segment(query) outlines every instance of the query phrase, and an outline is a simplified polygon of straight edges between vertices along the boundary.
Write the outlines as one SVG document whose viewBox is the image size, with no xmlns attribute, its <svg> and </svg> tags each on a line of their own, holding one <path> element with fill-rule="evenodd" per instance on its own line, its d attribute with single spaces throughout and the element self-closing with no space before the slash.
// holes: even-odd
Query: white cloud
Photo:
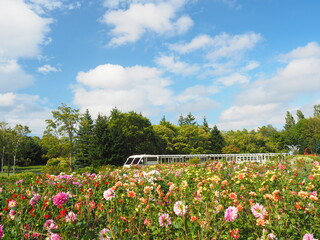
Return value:
<svg viewBox="0 0 320 240">
<path fill-rule="evenodd" d="M 149 115 L 149 114 L 166 105 L 171 101 L 172 93 L 168 88 L 171 83 L 166 79 L 162 77 L 162 73 L 158 69 L 141 66 L 125 67 L 119 65 L 105 64 L 97 67 L 86 72 L 79 72 L 77 78 L 79 85 L 74 87 L 74 103 L 78 105 L 83 110 L 88 108 L 94 114 L 101 112 L 105 113 L 111 110 L 112 108 L 117 107 L 124 111 L 132 111 L 130 110 L 140 111 Z"/>
<path fill-rule="evenodd" d="M 114 36 L 109 43 L 110 46 L 117 46 L 136 41 L 149 31 L 162 35 L 167 34 L 173 34 L 171 35 L 181 34 L 187 31 L 193 24 L 193 22 L 189 16 L 176 17 L 178 11 L 185 1 L 177 0 L 175 1 L 170 1 L 155 3 L 132 3 L 128 9 L 120 9 L 107 11 L 102 18 L 103 23 L 114 26 L 110 33 Z"/>
<path fill-rule="evenodd" d="M 183 54 L 187 53 L 200 49 L 205 48 L 211 45 L 213 40 L 209 35 L 200 35 L 192 39 L 190 43 L 180 44 L 173 44 L 169 45 L 170 49 L 171 49 Z"/>
<path fill-rule="evenodd" d="M 26 0 L 28 4 L 32 10 L 39 14 L 44 14 L 48 12 L 60 9 L 65 10 L 71 10 L 79 8 L 81 5 L 81 3 L 79 1 L 68 3 L 68 0 Z"/>
<path fill-rule="evenodd" d="M 255 46 L 262 38 L 260 34 L 254 33 L 250 33 L 235 35 L 230 35 L 226 33 L 222 33 L 213 37 L 206 35 L 200 35 L 192 39 L 190 43 L 174 44 L 170 46 L 171 49 L 176 51 L 180 53 L 188 53 L 200 49 L 206 49 L 208 59 L 228 58 L 233 57 L 242 53 L 255 47 Z"/>
<path fill-rule="evenodd" d="M 187 63 L 179 61 L 175 61 L 177 60 L 172 56 L 162 56 L 155 59 L 155 61 L 156 63 L 167 71 L 177 74 L 187 75 L 191 75 L 199 71 L 200 67 L 199 67 L 195 65 L 191 65 Z"/>
<path fill-rule="evenodd" d="M 240 9 L 241 7 L 241 6 L 238 2 L 238 0 L 220 0 L 225 3 L 231 7 L 236 9 Z"/>
<path fill-rule="evenodd" d="M 200 85 L 197 85 L 187 88 L 181 93 L 177 96 L 177 100 L 180 102 L 185 102 L 185 101 L 201 99 L 203 97 L 211 96 L 216 93 L 219 92 L 219 88 L 215 86 L 208 86 Z"/>
<path fill-rule="evenodd" d="M 299 107 L 293 105 L 295 100 L 302 96 L 307 97 L 311 95 L 316 95 L 320 90 L 320 54 L 318 54 L 320 47 L 317 43 L 310 43 L 305 46 L 299 47 L 288 53 L 281 55 L 287 58 L 287 64 L 276 72 L 273 77 L 258 80 L 249 85 L 247 89 L 236 96 L 235 101 L 235 105 L 222 113 L 220 119 L 222 125 L 227 126 L 240 126 L 253 125 L 258 123 L 283 124 L 284 118 L 283 114 L 289 109 L 295 109 Z"/>
<path fill-rule="evenodd" d="M 249 81 L 248 77 L 242 74 L 236 73 L 233 74 L 219 78 L 219 79 L 216 81 L 221 83 L 225 86 L 227 86 L 229 87 L 235 84 L 244 84 L 249 83 Z"/>
<path fill-rule="evenodd" d="M 19 65 L 16 60 L 9 60 L 1 59 L 1 56 L 0 59 L 0 93 L 17 90 L 31 85 L 34 81 L 34 77 L 24 72 Z"/>
<path fill-rule="evenodd" d="M 7 93 L 1 94 L 0 92 L 0 107 L 5 106 L 12 106 L 14 102 L 16 96 L 14 95 L 16 94 L 14 94 L 10 92 L 11 93 Z"/>
<path fill-rule="evenodd" d="M 271 124 L 275 123 L 273 116 L 277 116 L 279 106 L 276 104 L 254 104 L 250 105 L 233 106 L 227 109 L 222 112 L 219 118 L 219 123 L 218 125 L 220 129 L 227 130 L 243 128 L 252 129 L 262 125 L 261 123 L 267 124 Z"/>
<path fill-rule="evenodd" d="M 26 125 L 32 130 L 32 134 L 41 136 L 46 126 L 45 119 L 51 119 L 51 110 L 43 106 L 45 101 L 38 96 L 23 94 L 17 94 L 9 93 L 11 94 L 6 93 L 6 94 L 0 96 L 0 103 L 3 97 L 7 99 L 7 105 L 0 105 L 0 111 L 1 121 L 8 122 L 12 127 L 16 124 Z"/>
<path fill-rule="evenodd" d="M 256 61 L 253 61 L 249 62 L 246 66 L 242 68 L 242 71 L 249 71 L 255 69 L 260 66 L 260 63 Z"/>
<path fill-rule="evenodd" d="M 319 58 L 320 56 L 320 47 L 318 43 L 316 42 L 311 42 L 306 45 L 307 46 L 299 47 L 286 54 L 280 55 L 280 59 L 290 60 L 292 59 L 311 58 L 315 58 L 313 57 Z"/>
<path fill-rule="evenodd" d="M 45 74 L 52 72 L 59 72 L 62 70 L 60 69 L 52 66 L 45 64 L 47 65 L 42 66 L 37 69 L 37 71 L 42 73 Z"/>
<path fill-rule="evenodd" d="M 53 21 L 50 19 L 41 17 L 32 11 L 27 4 L 26 4 L 21 0 L 1 0 L 0 3 L 0 56 L 12 59 L 23 57 L 34 57 L 40 55 L 40 45 L 45 42 L 47 33 L 49 32 L 49 24 Z"/>
</svg>

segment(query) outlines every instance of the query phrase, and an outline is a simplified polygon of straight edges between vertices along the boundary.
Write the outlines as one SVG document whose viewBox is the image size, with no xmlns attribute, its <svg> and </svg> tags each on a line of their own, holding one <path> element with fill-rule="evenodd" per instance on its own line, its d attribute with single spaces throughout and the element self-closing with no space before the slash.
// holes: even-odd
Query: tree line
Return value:
<svg viewBox="0 0 320 240">
<path fill-rule="evenodd" d="M 317 153 L 320 148 L 320 105 L 314 105 L 314 116 L 307 118 L 299 109 L 296 113 L 296 119 L 288 110 L 285 117 L 285 124 L 282 130 L 278 130 L 271 125 L 263 126 L 254 130 L 220 131 L 216 125 L 210 128 L 204 116 L 202 123 L 197 123 L 194 116 L 190 113 L 185 116 L 180 116 L 176 125 L 166 120 L 165 115 L 158 124 L 152 125 L 149 119 L 134 111 L 122 112 L 115 107 L 108 116 L 100 114 L 94 120 L 87 109 L 84 114 L 80 114 L 78 109 L 73 109 L 65 104 L 61 104 L 56 110 L 52 111 L 52 119 L 46 120 L 47 126 L 41 138 L 27 136 L 31 132 L 27 126 L 17 125 L 13 128 L 8 127 L 8 123 L 0 122 L 0 131 L 1 170 L 3 173 L 4 165 L 13 166 L 13 172 L 16 165 L 23 165 L 44 164 L 55 159 L 64 159 L 70 170 L 87 166 L 122 165 L 128 156 L 136 154 L 193 154 L 216 153 L 250 153 L 295 151 L 300 154 L 307 148 Z"/>
</svg>

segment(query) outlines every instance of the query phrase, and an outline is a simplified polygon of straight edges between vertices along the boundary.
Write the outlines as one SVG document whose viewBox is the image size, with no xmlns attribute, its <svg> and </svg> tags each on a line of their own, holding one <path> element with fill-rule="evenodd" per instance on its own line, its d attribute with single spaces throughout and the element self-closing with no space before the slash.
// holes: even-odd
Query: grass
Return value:
<svg viewBox="0 0 320 240">
<path fill-rule="evenodd" d="M 21 166 L 16 166 L 16 173 L 31 172 L 36 174 L 40 174 L 41 172 L 41 170 L 44 165 L 37 165 L 33 166 L 27 166 L 19 167 Z M 2 173 L 0 173 L 0 176 L 6 175 L 6 176 L 8 175 L 7 170 L 7 166 L 4 166 L 4 172 Z M 9 176 L 13 174 L 11 169 Z"/>
</svg>

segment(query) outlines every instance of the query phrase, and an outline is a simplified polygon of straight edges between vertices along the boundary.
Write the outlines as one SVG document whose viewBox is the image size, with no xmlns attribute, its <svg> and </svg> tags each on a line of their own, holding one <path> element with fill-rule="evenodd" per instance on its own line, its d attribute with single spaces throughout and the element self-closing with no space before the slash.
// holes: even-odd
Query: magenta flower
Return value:
<svg viewBox="0 0 320 240">
<path fill-rule="evenodd" d="M 180 216 L 185 215 L 187 211 L 187 207 L 181 202 L 183 201 L 177 201 L 175 204 L 173 209 L 176 215 Z"/>
<path fill-rule="evenodd" d="M 109 235 L 110 230 L 106 228 L 105 228 L 101 230 L 99 234 L 99 240 L 109 240 L 111 239 Z"/>
<path fill-rule="evenodd" d="M 318 240 L 314 238 L 313 234 L 308 233 L 303 236 L 303 240 Z"/>
<path fill-rule="evenodd" d="M 171 224 L 171 220 L 169 215 L 165 213 L 161 215 L 160 214 L 159 221 L 159 225 L 162 227 L 166 227 L 170 225 Z"/>
<path fill-rule="evenodd" d="M 53 197 L 53 203 L 58 206 L 58 205 L 62 205 L 67 202 L 69 197 L 67 193 L 63 192 L 61 192 L 59 193 Z"/>
<path fill-rule="evenodd" d="M 229 207 L 225 210 L 225 212 L 224 217 L 226 221 L 232 222 L 233 221 L 238 217 L 238 209 L 236 207 L 232 206 L 231 206 Z"/>
<path fill-rule="evenodd" d="M 3 225 L 0 225 L 0 238 L 3 238 L 4 234 L 3 233 Z"/>
<path fill-rule="evenodd" d="M 252 206 L 251 209 L 251 210 L 253 214 L 256 218 L 260 218 L 263 219 L 267 214 L 267 212 L 263 206 L 259 204 L 256 204 Z"/>
<path fill-rule="evenodd" d="M 109 188 L 111 189 L 109 189 L 105 191 L 104 191 L 103 195 L 106 200 L 109 200 L 115 197 L 115 193 L 113 189 Z"/>
</svg>

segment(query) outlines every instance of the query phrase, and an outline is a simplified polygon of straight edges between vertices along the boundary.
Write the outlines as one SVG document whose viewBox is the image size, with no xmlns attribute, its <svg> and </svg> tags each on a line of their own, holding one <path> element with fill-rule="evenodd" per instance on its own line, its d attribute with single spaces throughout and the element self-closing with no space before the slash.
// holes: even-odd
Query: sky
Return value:
<svg viewBox="0 0 320 240">
<path fill-rule="evenodd" d="M 32 134 L 41 136 L 46 126 L 45 119 L 52 119 L 52 111 L 57 109 L 63 103 L 83 113 L 87 108 L 95 120 L 97 114 L 109 115 L 111 110 L 115 107 L 124 112 L 135 111 L 149 118 L 152 124 L 158 124 L 163 116 L 173 124 L 177 124 L 180 115 L 193 114 L 200 125 L 205 118 L 211 127 L 215 125 L 222 131 L 252 129 L 270 124 L 281 130 L 284 124 L 286 112 L 290 111 L 294 117 L 297 110 L 301 110 L 307 118 L 313 115 L 313 106 L 320 103 L 320 0 L 123 0 L 0 0 L 0 120 L 10 125 L 21 124 L 29 126 Z"/>
</svg>

